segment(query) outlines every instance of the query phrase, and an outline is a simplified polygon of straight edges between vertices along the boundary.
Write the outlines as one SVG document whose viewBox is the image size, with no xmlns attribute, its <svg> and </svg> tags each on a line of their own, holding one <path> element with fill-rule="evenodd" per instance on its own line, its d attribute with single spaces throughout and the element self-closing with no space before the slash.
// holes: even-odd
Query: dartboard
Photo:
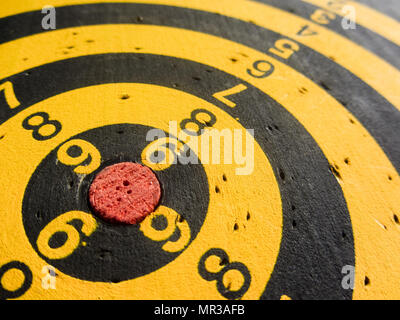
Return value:
<svg viewBox="0 0 400 320">
<path fill-rule="evenodd" d="M 0 216 L 0 299 L 251 299 L 391 299 L 400 298 L 400 112 L 400 6 L 395 1 L 361 0 L 158 0 L 45 0 L 3 1 L 0 5 Z"/>
</svg>

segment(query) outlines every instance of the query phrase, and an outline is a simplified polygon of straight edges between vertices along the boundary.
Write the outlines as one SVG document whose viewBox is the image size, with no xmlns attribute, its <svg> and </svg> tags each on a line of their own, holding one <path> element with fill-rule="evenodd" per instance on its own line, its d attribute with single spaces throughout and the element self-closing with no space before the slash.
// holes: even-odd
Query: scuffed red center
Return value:
<svg viewBox="0 0 400 320">
<path fill-rule="evenodd" d="M 140 222 L 149 214 L 153 212 L 159 201 L 161 196 L 161 190 L 159 182 L 156 176 L 149 168 L 136 163 L 128 162 L 122 162 L 105 168 L 96 176 L 91 185 L 89 191 L 89 200 L 92 207 L 101 217 L 108 221 L 129 224 L 136 224 Z"/>
</svg>

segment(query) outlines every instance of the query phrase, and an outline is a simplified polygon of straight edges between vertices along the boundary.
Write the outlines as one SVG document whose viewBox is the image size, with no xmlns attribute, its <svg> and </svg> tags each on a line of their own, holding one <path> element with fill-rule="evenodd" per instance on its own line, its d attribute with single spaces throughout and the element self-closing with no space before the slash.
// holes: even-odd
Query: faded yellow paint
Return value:
<svg viewBox="0 0 400 320">
<path fill-rule="evenodd" d="M 382 95 L 400 111 L 400 96 L 398 92 L 400 85 L 400 72 L 384 60 L 344 37 L 318 24 L 285 11 L 268 5 L 246 0 L 184 0 L 110 0 L 106 2 L 144 3 L 176 6 L 214 12 L 253 23 L 293 39 L 334 60 L 339 64 L 360 78 Z M 28 11 L 37 10 L 48 4 L 47 0 L 21 0 L 15 3 L 0 2 L 0 14 L 6 16 Z M 54 6 L 74 5 L 86 3 L 98 3 L 102 0 L 52 0 Z M 296 34 L 306 25 L 310 26 L 310 30 L 317 32 L 316 36 L 303 36 Z M 15 51 L 5 50 L 6 54 Z M 71 41 L 71 37 L 63 39 Z"/>
<path fill-rule="evenodd" d="M 57 269 L 56 290 L 44 290 L 41 285 L 42 269 L 47 264 L 33 249 L 25 233 L 22 221 L 22 201 L 27 183 L 37 166 L 48 153 L 73 135 L 101 126 L 122 123 L 135 123 L 158 128 L 167 132 L 169 121 L 180 121 L 186 118 L 194 108 L 206 108 L 218 118 L 214 128 L 220 130 L 224 128 L 239 129 L 244 128 L 219 108 L 199 98 L 177 90 L 152 85 L 123 83 L 94 86 L 63 93 L 36 104 L 18 114 L 0 126 L 0 131 L 7 134 L 0 142 L 0 165 L 3 173 L 0 182 L 0 188 L 8 191 L 0 193 L 0 203 L 7 203 L 7 207 L 0 208 L 3 223 L 0 235 L 0 266 L 12 260 L 22 261 L 30 267 L 34 276 L 31 288 L 20 298 L 25 299 L 208 299 L 222 299 L 213 281 L 205 281 L 197 272 L 199 259 L 209 248 L 220 248 L 228 253 L 230 260 L 244 263 L 251 272 L 251 285 L 243 299 L 259 299 L 274 267 L 279 250 L 282 232 L 282 209 L 279 189 L 272 168 L 260 147 L 255 142 L 255 164 L 254 173 L 248 176 L 235 175 L 235 165 L 204 165 L 209 184 L 210 204 L 204 225 L 195 239 L 182 254 L 169 264 L 156 271 L 139 278 L 119 283 L 107 283 L 84 281 L 72 277 Z M 21 123 L 28 116 L 39 111 L 45 111 L 54 119 L 62 122 L 62 129 L 58 135 L 47 141 L 33 140 L 31 132 L 22 128 Z M 120 100 L 121 94 L 129 94 L 133 99 Z M 237 221 L 242 226 L 234 232 L 234 225 Z M 251 219 L 247 221 L 247 212 L 251 213 Z M 219 187 L 220 193 L 215 193 L 215 186 Z M 227 176 L 227 181 L 223 181 L 223 175 Z"/>
<path fill-rule="evenodd" d="M 400 246 L 400 232 L 393 220 L 393 215 L 400 209 L 400 180 L 394 168 L 374 139 L 343 106 L 310 80 L 282 63 L 253 49 L 216 37 L 195 32 L 172 28 L 153 26 L 108 25 L 77 28 L 33 36 L 10 43 L 7 52 L 14 52 L 12 59 L 5 56 L 0 65 L 1 77 L 17 73 L 29 68 L 59 60 L 89 54 L 96 54 L 114 52 L 135 52 L 135 47 L 141 47 L 140 53 L 166 55 L 195 61 L 215 67 L 245 80 L 268 94 L 282 105 L 297 118 L 315 139 L 331 164 L 337 164 L 341 176 L 339 180 L 349 208 L 354 232 L 356 257 L 356 271 L 355 298 L 400 298 L 400 288 L 393 279 L 400 279 L 400 257 L 392 255 Z M 266 60 L 274 64 L 275 72 L 266 79 L 255 79 L 246 72 L 256 60 Z M 74 42 L 75 48 L 65 55 L 59 40 Z M 363 281 L 366 274 L 371 281 L 366 288 Z M 233 55 L 239 59 L 236 63 L 228 63 Z M 98 125 L 104 125 L 103 119 L 93 114 L 98 120 Z M 307 94 L 300 93 L 298 89 L 303 87 L 307 89 Z M 385 225 L 386 229 L 379 227 L 376 220 Z M 87 45 L 86 39 L 91 39 L 95 41 Z M 23 57 L 28 57 L 27 62 L 21 63 Z M 240 191 L 232 191 L 233 198 Z M 350 165 L 346 164 L 344 159 L 350 159 Z M 73 37 L 72 32 L 78 32 L 77 36 Z M 239 53 L 245 54 L 248 58 L 244 58 Z"/>
<path fill-rule="evenodd" d="M 366 28 L 371 30 L 396 44 L 400 46 L 400 23 L 394 19 L 379 12 L 359 2 L 346 0 L 344 1 L 320 0 L 301 0 L 328 10 L 332 11 L 341 16 L 347 15 L 342 10 L 344 6 L 351 6 L 355 9 L 356 15 L 356 23 Z"/>
</svg>

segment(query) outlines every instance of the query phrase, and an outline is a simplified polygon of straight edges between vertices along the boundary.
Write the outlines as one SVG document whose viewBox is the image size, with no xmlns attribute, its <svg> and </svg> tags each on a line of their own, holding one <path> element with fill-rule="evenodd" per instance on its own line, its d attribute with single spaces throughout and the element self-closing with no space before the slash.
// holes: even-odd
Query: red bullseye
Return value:
<svg viewBox="0 0 400 320">
<path fill-rule="evenodd" d="M 161 195 L 161 190 L 159 182 L 156 176 L 149 168 L 136 163 L 126 162 L 122 162 L 105 168 L 96 176 L 89 189 L 89 198 L 92 208 L 104 219 L 113 222 L 127 224 L 136 224 L 142 221 L 148 215 L 153 212 L 159 202 Z"/>
</svg>

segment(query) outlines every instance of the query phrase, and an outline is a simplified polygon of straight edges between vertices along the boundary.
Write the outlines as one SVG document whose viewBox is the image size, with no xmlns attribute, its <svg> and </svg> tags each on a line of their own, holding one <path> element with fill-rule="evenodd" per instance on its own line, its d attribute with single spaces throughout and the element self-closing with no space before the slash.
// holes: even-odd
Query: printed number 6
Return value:
<svg viewBox="0 0 400 320">
<path fill-rule="evenodd" d="M 42 254 L 51 260 L 62 259 L 70 255 L 80 245 L 80 234 L 78 230 L 69 223 L 74 220 L 81 220 L 83 223 L 81 230 L 81 232 L 87 236 L 89 236 L 97 229 L 97 223 L 92 215 L 81 211 L 70 211 L 59 216 L 53 220 L 41 231 L 37 240 L 37 247 Z M 67 239 L 63 245 L 57 248 L 52 248 L 49 246 L 49 242 L 52 236 L 58 232 L 63 232 L 67 234 Z"/>
</svg>

